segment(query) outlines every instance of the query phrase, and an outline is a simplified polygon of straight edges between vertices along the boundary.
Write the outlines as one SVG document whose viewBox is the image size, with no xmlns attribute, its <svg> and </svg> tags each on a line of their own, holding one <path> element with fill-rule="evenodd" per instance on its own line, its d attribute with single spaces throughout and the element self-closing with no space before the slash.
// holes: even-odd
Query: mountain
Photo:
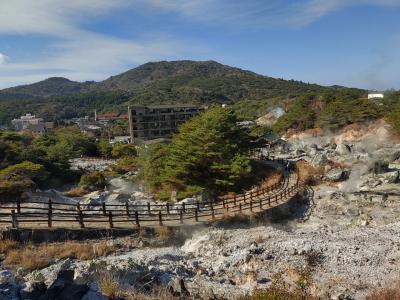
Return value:
<svg viewBox="0 0 400 300">
<path fill-rule="evenodd" d="M 188 98 L 199 101 L 209 101 L 220 100 L 229 102 L 244 99 L 253 99 L 311 92 L 320 91 L 328 88 L 313 84 L 307 84 L 299 81 L 278 79 L 273 78 L 221 64 L 214 61 L 163 61 L 147 63 L 118 75 L 109 78 L 101 82 L 87 82 L 83 83 L 75 82 L 65 78 L 53 77 L 37 83 L 0 90 L 0 95 L 37 96 L 41 97 L 58 96 L 99 91 L 120 91 L 132 93 L 133 98 L 141 102 L 153 101 L 180 100 L 184 101 Z"/>
<path fill-rule="evenodd" d="M 264 101 L 272 99 L 274 101 L 289 101 L 296 97 L 312 93 L 320 94 L 329 91 L 337 91 L 339 87 L 326 87 L 315 84 L 310 84 L 299 81 L 278 79 L 218 63 L 214 61 L 185 61 L 172 61 L 150 62 L 100 82 L 75 82 L 65 78 L 50 78 L 37 83 L 0 90 L 0 123 L 8 123 L 11 118 L 27 112 L 35 113 L 47 119 L 67 118 L 92 112 L 95 108 L 98 112 L 113 111 L 125 111 L 127 106 L 131 104 L 161 104 L 184 103 L 200 104 L 225 103 L 234 104 L 245 100 Z M 256 112 L 257 106 L 252 105 Z M 247 103 L 243 109 L 248 109 Z"/>
<path fill-rule="evenodd" d="M 58 96 L 79 93 L 84 91 L 88 89 L 94 82 L 87 82 L 83 83 L 72 81 L 66 78 L 58 77 L 53 77 L 33 84 L 14 87 L 5 89 L 0 91 L 0 95 L 4 96 L 1 98 L 5 98 L 5 94 L 10 96 L 12 95 L 16 95 L 19 97 L 25 98 L 29 96 L 34 97 L 41 97 Z"/>
</svg>

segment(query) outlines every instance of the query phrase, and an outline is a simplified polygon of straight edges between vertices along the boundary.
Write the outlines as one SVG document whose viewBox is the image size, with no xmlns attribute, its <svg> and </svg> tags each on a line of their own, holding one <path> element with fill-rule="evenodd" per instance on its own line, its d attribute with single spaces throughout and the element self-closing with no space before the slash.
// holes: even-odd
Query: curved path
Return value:
<svg viewBox="0 0 400 300">
<path fill-rule="evenodd" d="M 112 228 L 137 228 L 141 226 L 146 227 L 191 225 L 221 220 L 240 214 L 245 215 L 252 215 L 280 205 L 288 201 L 296 195 L 304 186 L 299 180 L 297 172 L 284 170 L 285 161 L 260 160 L 261 163 L 282 171 L 283 175 L 281 180 L 272 186 L 255 188 L 242 194 L 238 194 L 228 197 L 221 197 L 216 201 L 188 204 L 160 204 L 134 205 L 130 204 L 112 205 L 70 205 L 49 201 L 48 203 L 36 202 L 8 204 L 0 205 L 0 227 L 25 228 L 33 229 L 40 228 L 66 228 L 70 229 L 79 228 L 104 229 L 105 227 Z"/>
</svg>

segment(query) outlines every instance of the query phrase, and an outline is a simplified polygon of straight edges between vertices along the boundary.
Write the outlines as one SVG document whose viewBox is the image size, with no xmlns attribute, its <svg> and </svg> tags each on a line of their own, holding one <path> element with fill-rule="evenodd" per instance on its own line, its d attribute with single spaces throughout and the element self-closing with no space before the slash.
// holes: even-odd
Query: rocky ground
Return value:
<svg viewBox="0 0 400 300">
<path fill-rule="evenodd" d="M 218 224 L 193 228 L 181 228 L 176 243 L 157 247 L 141 241 L 142 237 L 131 237 L 136 241 L 135 246 L 107 256 L 88 261 L 70 260 L 60 260 L 46 268 L 32 272 L 21 270 L 8 270 L 3 266 L 0 275 L 0 299 L 36 299 L 33 294 L 41 296 L 54 292 L 54 286 L 66 286 L 77 292 L 77 298 L 64 299 L 108 299 L 99 295 L 98 275 L 105 271 L 113 273 L 125 288 L 133 290 L 158 284 L 169 285 L 176 295 L 197 299 L 235 299 L 241 295 L 249 294 L 256 288 L 267 288 L 277 272 L 283 272 L 285 280 L 290 283 L 296 280 L 299 271 L 311 262 L 314 266 L 312 292 L 324 299 L 364 299 L 371 288 L 381 287 L 398 279 L 400 266 L 400 190 L 399 186 L 400 146 L 391 139 L 385 124 L 374 124 L 362 131 L 351 128 L 337 134 L 318 133 L 297 135 L 285 140 L 278 141 L 273 149 L 273 155 L 307 162 L 315 168 L 312 180 L 314 184 L 307 188 L 302 196 L 280 207 L 248 220 L 231 220 Z M 117 239 L 111 242 L 122 246 L 127 243 L 124 239 Z M 63 270 L 74 270 L 73 274 L 60 272 Z"/>
</svg>

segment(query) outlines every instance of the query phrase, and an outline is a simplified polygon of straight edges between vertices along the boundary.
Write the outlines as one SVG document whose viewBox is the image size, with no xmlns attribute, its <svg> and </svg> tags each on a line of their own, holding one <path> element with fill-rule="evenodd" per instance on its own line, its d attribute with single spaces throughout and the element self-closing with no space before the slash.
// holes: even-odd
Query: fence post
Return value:
<svg viewBox="0 0 400 300">
<path fill-rule="evenodd" d="M 167 214 L 168 215 L 170 215 L 170 204 L 167 202 L 166 206 Z"/>
<path fill-rule="evenodd" d="M 20 202 L 21 202 L 19 195 L 17 198 L 17 213 L 20 214 L 21 212 L 21 206 L 20 208 L 21 204 Z"/>
<path fill-rule="evenodd" d="M 272 197 L 268 196 L 268 206 L 271 207 L 271 198 Z"/>
<path fill-rule="evenodd" d="M 222 199 L 223 208 L 227 207 L 226 206 L 225 201 L 225 199 Z"/>
<path fill-rule="evenodd" d="M 135 220 L 137 227 L 140 227 L 139 218 L 139 216 L 138 211 L 135 211 Z"/>
<path fill-rule="evenodd" d="M 186 206 L 184 201 L 182 204 L 182 209 L 185 214 L 186 212 Z"/>
<path fill-rule="evenodd" d="M 105 216 L 107 215 L 106 207 L 106 203 L 104 201 L 102 204 L 102 209 L 104 217 Z"/>
<path fill-rule="evenodd" d="M 151 215 L 151 206 L 149 202 L 148 201 L 147 206 L 148 214 Z"/>
<path fill-rule="evenodd" d="M 126 207 L 126 213 L 129 220 L 130 212 L 129 208 L 129 204 L 127 201 L 125 205 Z"/>
<path fill-rule="evenodd" d="M 183 211 L 184 210 L 180 209 L 180 224 L 183 224 Z"/>
<path fill-rule="evenodd" d="M 259 200 L 259 205 L 261 211 L 263 209 L 262 200 L 262 199 Z"/>
<path fill-rule="evenodd" d="M 111 229 L 114 228 L 113 220 L 113 216 L 112 211 L 109 211 L 108 214 L 109 221 L 109 225 Z"/>
<path fill-rule="evenodd" d="M 52 228 L 52 202 L 51 198 L 49 198 L 48 203 L 48 227 L 51 228 Z"/>
<path fill-rule="evenodd" d="M 250 212 L 253 212 L 253 202 L 254 201 L 250 200 Z"/>
<path fill-rule="evenodd" d="M 197 210 L 200 211 L 200 204 L 198 200 L 196 203 Z"/>
<path fill-rule="evenodd" d="M 236 192 L 234 195 L 233 201 L 234 199 L 234 205 L 236 208 L 237 202 L 236 204 L 237 198 Z"/>
<path fill-rule="evenodd" d="M 159 214 L 159 225 L 162 226 L 163 226 L 162 213 L 160 210 L 158 216 Z"/>
<path fill-rule="evenodd" d="M 12 224 L 12 228 L 18 228 L 18 222 L 17 217 L 15 213 L 15 210 L 11 210 Z"/>
<path fill-rule="evenodd" d="M 195 209 L 195 221 L 198 222 L 198 211 L 199 210 Z"/>
<path fill-rule="evenodd" d="M 239 212 L 242 213 L 242 203 L 239 203 Z"/>
<path fill-rule="evenodd" d="M 78 218 L 80 226 L 80 228 L 85 228 L 83 218 L 83 216 L 79 202 L 77 205 Z"/>
</svg>

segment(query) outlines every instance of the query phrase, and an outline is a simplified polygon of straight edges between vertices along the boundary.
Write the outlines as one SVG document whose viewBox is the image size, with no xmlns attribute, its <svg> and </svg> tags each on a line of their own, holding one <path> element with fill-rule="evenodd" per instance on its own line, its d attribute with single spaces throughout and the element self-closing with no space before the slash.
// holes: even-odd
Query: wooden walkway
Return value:
<svg viewBox="0 0 400 300">
<path fill-rule="evenodd" d="M 204 202 L 199 202 L 192 204 L 160 204 L 134 205 L 129 203 L 123 204 L 75 205 L 53 202 L 50 198 L 48 203 L 35 202 L 0 204 L 0 227 L 7 228 L 21 228 L 25 229 L 56 228 L 74 229 L 83 228 L 97 229 L 112 228 L 127 228 L 192 225 L 202 222 L 210 222 L 220 220 L 240 214 L 245 215 L 252 215 L 280 205 L 288 201 L 296 195 L 305 186 L 299 180 L 296 170 L 285 170 L 286 162 L 281 160 L 266 160 L 262 158 L 262 163 L 283 171 L 283 178 L 272 186 L 263 187 L 259 186 L 244 193 L 221 197 L 214 201 Z"/>
</svg>

